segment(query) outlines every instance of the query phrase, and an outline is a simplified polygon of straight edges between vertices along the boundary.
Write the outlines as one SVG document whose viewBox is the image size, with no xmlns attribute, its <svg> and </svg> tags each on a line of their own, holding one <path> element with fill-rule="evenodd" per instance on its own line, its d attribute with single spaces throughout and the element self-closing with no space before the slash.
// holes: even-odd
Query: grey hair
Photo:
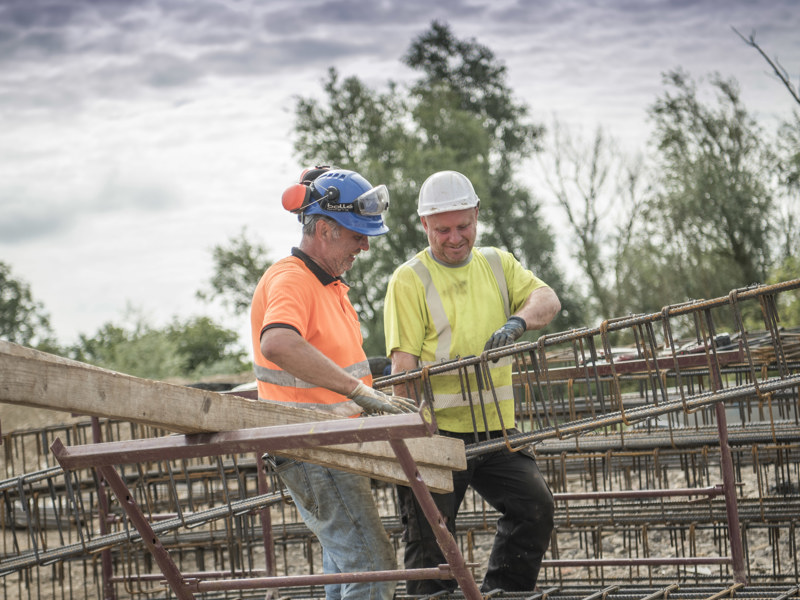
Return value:
<svg viewBox="0 0 800 600">
<path fill-rule="evenodd" d="M 315 234 L 318 221 L 326 221 L 333 230 L 334 237 L 339 237 L 341 226 L 333 219 L 324 215 L 316 214 L 304 216 L 302 230 L 303 235 L 311 237 Z"/>
</svg>

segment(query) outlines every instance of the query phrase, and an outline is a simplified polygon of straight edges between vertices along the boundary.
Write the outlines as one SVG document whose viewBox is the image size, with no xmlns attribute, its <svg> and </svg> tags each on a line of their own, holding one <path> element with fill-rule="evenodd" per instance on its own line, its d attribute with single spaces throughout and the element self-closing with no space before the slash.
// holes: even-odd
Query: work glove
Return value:
<svg viewBox="0 0 800 600">
<path fill-rule="evenodd" d="M 396 414 L 416 412 L 418 410 L 415 404 L 412 400 L 398 396 L 390 396 L 380 391 L 365 385 L 362 381 L 357 386 L 347 397 L 352 400 L 361 407 L 368 413 L 387 413 Z"/>
<path fill-rule="evenodd" d="M 484 351 L 494 349 L 514 343 L 526 331 L 527 325 L 525 321 L 521 317 L 515 316 L 511 316 L 505 324 L 501 328 L 494 332 L 485 345 Z"/>
</svg>

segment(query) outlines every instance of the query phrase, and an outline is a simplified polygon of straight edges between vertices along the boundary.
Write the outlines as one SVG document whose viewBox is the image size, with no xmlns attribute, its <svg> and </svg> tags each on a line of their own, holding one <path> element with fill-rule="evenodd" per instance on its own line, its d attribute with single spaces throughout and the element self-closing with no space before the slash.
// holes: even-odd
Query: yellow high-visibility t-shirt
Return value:
<svg viewBox="0 0 800 600">
<path fill-rule="evenodd" d="M 454 267 L 438 263 L 427 248 L 396 269 L 389 283 L 384 308 L 384 324 L 387 354 L 397 350 L 417 356 L 422 366 L 480 354 L 491 335 L 505 323 L 508 316 L 518 310 L 533 291 L 547 285 L 519 263 L 511 253 L 494 248 L 473 249 L 466 264 Z M 469 380 L 473 409 L 462 391 L 462 381 L 458 374 L 437 375 L 431 378 L 435 401 L 434 408 L 439 429 L 455 432 L 469 432 L 473 430 L 473 417 L 478 431 L 501 429 L 501 424 L 494 405 L 494 395 L 489 391 L 478 392 L 474 369 L 470 369 Z M 490 363 L 492 381 L 505 427 L 512 427 L 514 423 L 514 405 L 510 359 L 501 360 L 496 364 Z M 504 295 L 488 257 L 493 256 L 503 273 L 509 307 L 505 308 Z M 481 394 L 486 411 L 485 423 L 479 401 Z"/>
</svg>

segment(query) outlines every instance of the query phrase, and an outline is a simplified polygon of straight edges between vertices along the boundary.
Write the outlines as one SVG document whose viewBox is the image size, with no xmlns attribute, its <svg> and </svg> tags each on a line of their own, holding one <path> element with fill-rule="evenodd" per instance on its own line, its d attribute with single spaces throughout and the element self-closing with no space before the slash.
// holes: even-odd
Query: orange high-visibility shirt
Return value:
<svg viewBox="0 0 800 600">
<path fill-rule="evenodd" d="M 251 307 L 252 340 L 259 399 L 286 402 L 294 405 L 331 411 L 333 405 L 347 401 L 346 397 L 321 387 L 310 384 L 286 372 L 263 356 L 260 349 L 261 334 L 267 329 L 274 327 L 286 327 L 294 330 L 312 345 L 338 365 L 371 387 L 372 379 L 367 358 L 362 347 L 363 338 L 357 314 L 348 297 L 349 286 L 340 278 L 332 276 L 324 271 L 298 248 L 292 248 L 292 255 L 275 263 L 264 273 L 255 290 Z"/>
</svg>

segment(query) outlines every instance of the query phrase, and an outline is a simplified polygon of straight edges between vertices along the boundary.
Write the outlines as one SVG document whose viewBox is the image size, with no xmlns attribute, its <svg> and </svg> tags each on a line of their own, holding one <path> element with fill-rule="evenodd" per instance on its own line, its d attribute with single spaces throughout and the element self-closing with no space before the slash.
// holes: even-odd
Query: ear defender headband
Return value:
<svg viewBox="0 0 800 600">
<path fill-rule="evenodd" d="M 388 190 L 385 185 L 376 186 L 362 193 L 351 202 L 341 202 L 340 190 L 334 185 L 328 186 L 323 195 L 313 183 L 322 174 L 329 170 L 329 167 L 318 167 L 314 169 L 308 169 L 302 174 L 300 183 L 294 184 L 285 190 L 282 196 L 282 204 L 285 209 L 301 218 L 301 214 L 313 203 L 318 203 L 320 210 L 331 213 L 352 213 L 363 216 L 379 216 L 389 208 L 390 201 Z"/>
<path fill-rule="evenodd" d="M 300 183 L 294 184 L 285 190 L 282 195 L 282 205 L 284 209 L 295 214 L 301 213 L 303 209 L 311 203 L 313 192 L 312 194 L 311 184 L 318 176 L 330 170 L 330 166 L 318 166 L 304 170 L 300 178 Z"/>
</svg>

